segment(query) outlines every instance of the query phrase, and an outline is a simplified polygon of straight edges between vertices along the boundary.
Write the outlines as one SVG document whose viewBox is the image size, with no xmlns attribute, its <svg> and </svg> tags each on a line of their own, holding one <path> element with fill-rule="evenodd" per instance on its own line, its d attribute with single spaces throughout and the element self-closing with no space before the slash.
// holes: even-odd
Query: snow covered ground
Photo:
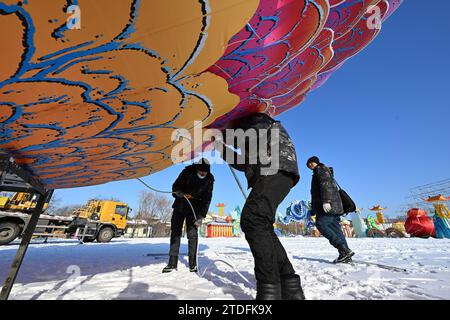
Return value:
<svg viewBox="0 0 450 320">
<path fill-rule="evenodd" d="M 187 241 L 183 240 L 178 271 L 162 275 L 161 270 L 166 265 L 169 239 L 117 239 L 107 244 L 92 243 L 80 245 L 75 241 L 50 241 L 46 244 L 36 242 L 30 246 L 16 284 L 11 294 L 11 299 L 225 299 L 253 299 L 256 293 L 252 257 L 245 239 L 200 239 L 200 252 L 199 263 L 201 276 L 189 272 L 187 268 Z M 450 240 L 424 239 L 349 239 L 349 245 L 357 254 L 354 259 L 368 261 L 405 268 L 406 272 L 387 270 L 377 266 L 357 265 L 335 265 L 330 263 L 336 256 L 336 252 L 324 238 L 281 238 L 297 272 L 301 277 L 307 299 L 450 299 Z M 5 278 L 18 245 L 0 246 L 0 282 Z"/>
</svg>

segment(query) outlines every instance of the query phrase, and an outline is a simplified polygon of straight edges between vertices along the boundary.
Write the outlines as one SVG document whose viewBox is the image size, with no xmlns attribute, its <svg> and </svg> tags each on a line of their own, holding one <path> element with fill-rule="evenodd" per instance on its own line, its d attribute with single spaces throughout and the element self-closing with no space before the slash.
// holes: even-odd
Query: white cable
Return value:
<svg viewBox="0 0 450 320">
<path fill-rule="evenodd" d="M 197 241 L 196 258 L 196 263 L 197 271 L 200 277 L 203 277 L 201 276 L 200 275 L 200 269 L 198 260 L 199 252 L 199 247 L 200 231 L 198 227 L 197 232 L 197 237 L 198 237 Z M 194 224 L 196 220 L 197 222 L 197 217 L 194 209 L 191 202 L 190 201 L 185 194 L 184 197 L 186 199 L 190 206 L 192 210 L 192 212 L 194 216 Z M 189 261 L 189 254 L 188 256 L 188 263 Z"/>
<path fill-rule="evenodd" d="M 255 285 L 252 283 L 244 276 L 237 270 L 235 266 L 224 260 L 218 259 L 211 261 L 205 268 L 203 273 L 199 276 L 203 278 L 207 270 L 210 265 L 216 262 L 221 262 L 231 267 L 242 279 L 253 287 Z"/>
<path fill-rule="evenodd" d="M 156 192 L 161 193 L 170 194 L 168 193 L 172 194 L 175 192 L 169 191 L 162 191 L 154 188 L 145 183 L 142 179 L 138 178 L 135 178 L 148 188 Z"/>
</svg>

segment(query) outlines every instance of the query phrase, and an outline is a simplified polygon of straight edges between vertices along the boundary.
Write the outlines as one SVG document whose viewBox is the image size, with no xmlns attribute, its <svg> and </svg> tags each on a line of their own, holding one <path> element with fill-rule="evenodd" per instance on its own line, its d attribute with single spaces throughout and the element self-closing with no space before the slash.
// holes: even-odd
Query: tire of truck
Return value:
<svg viewBox="0 0 450 320">
<path fill-rule="evenodd" d="M 110 227 L 103 227 L 99 232 L 97 236 L 97 241 L 100 243 L 106 243 L 111 241 L 111 240 L 114 236 L 114 230 Z"/>
<path fill-rule="evenodd" d="M 16 239 L 19 235 L 21 230 L 19 225 L 17 223 L 11 222 L 0 222 L 0 245 L 5 245 L 11 242 Z"/>
</svg>

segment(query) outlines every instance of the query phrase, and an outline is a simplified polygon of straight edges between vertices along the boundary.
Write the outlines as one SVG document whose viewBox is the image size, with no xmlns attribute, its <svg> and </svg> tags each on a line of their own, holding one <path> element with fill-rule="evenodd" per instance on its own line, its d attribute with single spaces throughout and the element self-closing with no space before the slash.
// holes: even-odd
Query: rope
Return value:
<svg viewBox="0 0 450 320">
<path fill-rule="evenodd" d="M 240 190 L 245 200 L 247 200 L 247 196 L 237 176 L 235 171 L 234 170 L 231 166 L 231 165 L 227 163 L 230 170 L 236 182 L 237 183 Z"/>
<path fill-rule="evenodd" d="M 224 260 L 220 259 L 216 259 L 216 260 L 211 261 L 205 268 L 203 272 L 200 276 L 203 278 L 209 266 L 217 262 L 221 262 L 227 265 L 233 269 L 235 273 L 239 275 L 243 280 L 251 286 L 254 287 L 254 284 L 252 283 L 244 276 L 237 270 L 235 266 Z"/>
<path fill-rule="evenodd" d="M 150 189 L 156 192 L 161 193 L 168 194 L 172 194 L 175 192 L 169 191 L 164 191 L 156 189 L 152 187 L 145 183 L 142 179 L 138 178 L 135 178 L 139 181 L 145 186 Z"/>
</svg>

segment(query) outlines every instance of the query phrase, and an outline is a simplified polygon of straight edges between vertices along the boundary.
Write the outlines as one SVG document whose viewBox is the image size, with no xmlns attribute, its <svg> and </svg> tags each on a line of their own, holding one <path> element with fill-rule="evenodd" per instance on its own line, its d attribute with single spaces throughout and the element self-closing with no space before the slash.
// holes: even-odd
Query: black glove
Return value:
<svg viewBox="0 0 450 320">
<path fill-rule="evenodd" d="M 202 226 L 203 222 L 203 218 L 198 218 L 194 223 L 194 224 L 196 228 L 200 228 Z"/>
<path fill-rule="evenodd" d="M 184 198 L 185 194 L 183 192 L 179 191 L 176 191 L 174 192 L 173 193 L 176 198 Z"/>
</svg>

